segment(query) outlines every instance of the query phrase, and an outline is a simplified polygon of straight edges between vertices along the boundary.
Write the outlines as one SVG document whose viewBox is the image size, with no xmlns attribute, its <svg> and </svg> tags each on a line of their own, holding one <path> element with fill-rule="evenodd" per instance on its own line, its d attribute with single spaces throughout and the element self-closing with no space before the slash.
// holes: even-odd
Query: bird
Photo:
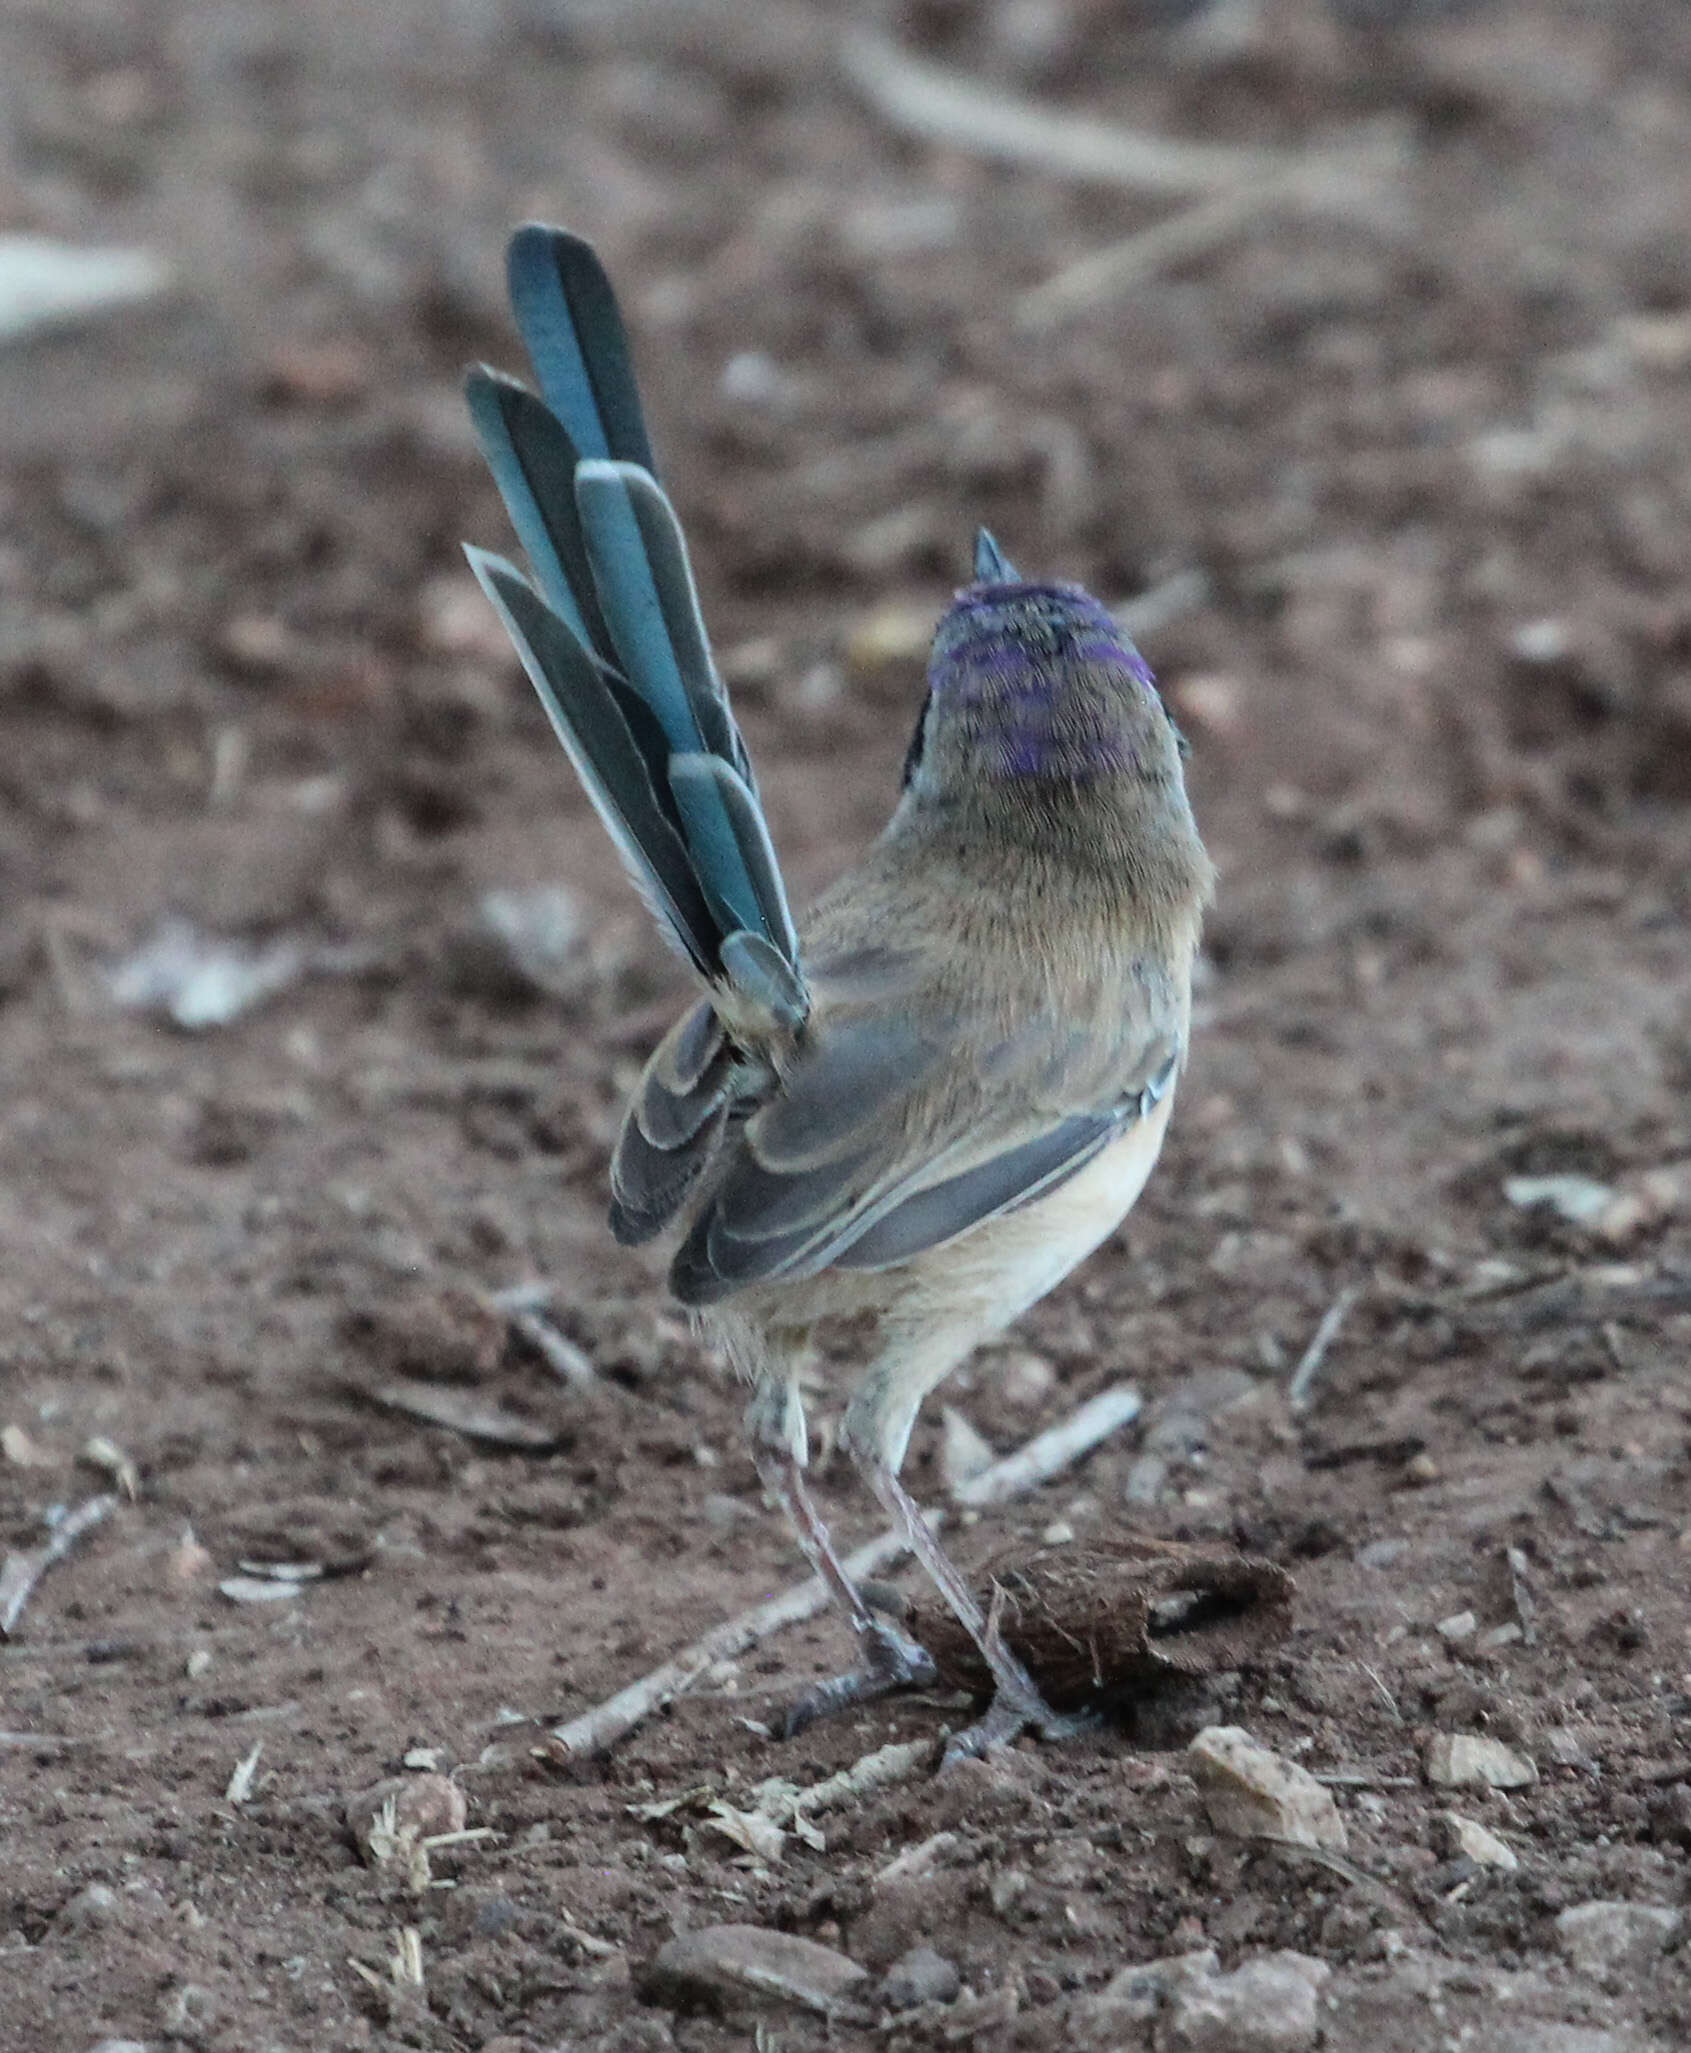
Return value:
<svg viewBox="0 0 1691 2053">
<path fill-rule="evenodd" d="M 983 1716 L 948 1740 L 948 1764 L 1033 1735 L 1066 1738 L 1077 1719 L 1055 1713 L 899 1478 L 921 1402 L 980 1343 L 1015 1321 L 1118 1228 L 1155 1165 L 1189 1049 L 1192 972 L 1215 877 L 1185 789 L 1185 744 L 1139 651 L 1105 606 L 1074 582 L 1023 577 L 984 527 L 976 535 L 971 576 L 938 623 L 896 804 L 863 856 L 795 919 L 747 751 L 711 653 L 681 525 L 658 476 L 616 293 L 592 245 L 566 230 L 532 222 L 515 230 L 506 255 L 511 307 L 533 369 L 535 389 L 483 364 L 466 374 L 467 408 L 529 569 L 468 543 L 465 553 L 637 890 L 699 986 L 634 1086 L 610 1162 L 610 1232 L 630 1247 L 673 1235 L 668 1289 L 720 1344 L 750 1391 L 746 1425 L 757 1473 L 857 1637 L 857 1664 L 798 1696 L 784 1729 L 936 1676 L 928 1653 L 849 1575 L 810 1492 L 802 1381 L 822 1340 L 845 1338 L 859 1363 L 839 1424 L 839 1443 L 987 1664 L 994 1690 Z"/>
</svg>

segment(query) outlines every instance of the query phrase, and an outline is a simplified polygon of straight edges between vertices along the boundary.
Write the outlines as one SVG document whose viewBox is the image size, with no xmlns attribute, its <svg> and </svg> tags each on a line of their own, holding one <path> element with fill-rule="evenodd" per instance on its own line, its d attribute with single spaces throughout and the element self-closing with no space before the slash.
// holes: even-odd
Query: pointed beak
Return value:
<svg viewBox="0 0 1691 2053">
<path fill-rule="evenodd" d="M 974 552 L 974 576 L 976 582 L 1012 583 L 1021 581 L 1015 566 L 1007 559 L 993 535 L 983 527 L 977 530 Z"/>
</svg>

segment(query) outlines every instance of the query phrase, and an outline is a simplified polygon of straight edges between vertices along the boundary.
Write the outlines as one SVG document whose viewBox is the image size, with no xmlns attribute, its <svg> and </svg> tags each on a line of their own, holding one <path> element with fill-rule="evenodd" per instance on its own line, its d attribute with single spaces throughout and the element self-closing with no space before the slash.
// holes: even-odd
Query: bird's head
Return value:
<svg viewBox="0 0 1691 2053">
<path fill-rule="evenodd" d="M 917 803 L 1001 792 L 1019 806 L 1044 807 L 1097 786 L 1166 788 L 1184 803 L 1180 738 L 1158 695 L 1150 668 L 1108 610 L 1077 584 L 1023 580 L 984 529 L 976 541 L 975 581 L 959 592 L 937 628 L 928 668 L 928 695 L 906 765 L 905 789 Z"/>
</svg>

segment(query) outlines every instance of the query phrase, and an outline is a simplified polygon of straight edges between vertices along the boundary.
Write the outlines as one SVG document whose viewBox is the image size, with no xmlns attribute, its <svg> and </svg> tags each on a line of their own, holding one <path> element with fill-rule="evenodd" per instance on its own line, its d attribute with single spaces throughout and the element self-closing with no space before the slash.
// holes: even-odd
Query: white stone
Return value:
<svg viewBox="0 0 1691 2053">
<path fill-rule="evenodd" d="M 950 1405 L 942 1410 L 941 1474 L 948 1494 L 953 1495 L 993 1465 L 997 1459 L 997 1453 L 962 1412 Z"/>
<path fill-rule="evenodd" d="M 1345 1827 L 1330 1791 L 1303 1768 L 1285 1761 L 1237 1727 L 1212 1726 L 1200 1731 L 1188 1748 L 1188 1759 L 1213 1827 L 1219 1833 L 1239 1837 L 1271 1837 L 1302 1846 L 1341 1849 L 1346 1845 Z"/>
<path fill-rule="evenodd" d="M 1479 1865 L 1511 1872 L 1519 1867 L 1517 1856 L 1503 1840 L 1482 1825 L 1452 1812 L 1441 1813 L 1440 1822 L 1448 1851 Z"/>
<path fill-rule="evenodd" d="M 910 2009 L 928 2002 L 948 2004 L 955 2000 L 961 1989 L 961 1976 L 956 1964 L 926 1945 L 918 1945 L 905 1954 L 887 1973 L 883 1982 L 882 1995 L 889 2008 L 896 2010 Z"/>
<path fill-rule="evenodd" d="M 644 1976 L 647 1993 L 654 2000 L 679 2008 L 720 2008 L 725 2004 L 793 2003 L 822 2015 L 862 2019 L 866 2014 L 861 2002 L 870 1982 L 866 1970 L 836 1950 L 801 1937 L 747 1925 L 721 1925 L 679 1935 L 662 1946 Z"/>
<path fill-rule="evenodd" d="M 1534 1762 L 1495 1739 L 1478 1734 L 1435 1734 L 1426 1748 L 1425 1771 L 1428 1780 L 1437 1786 L 1511 1788 L 1531 1786 L 1539 1780 Z"/>
<path fill-rule="evenodd" d="M 1319 1992 L 1332 1973 L 1324 1962 L 1292 1953 L 1276 1953 L 1250 1961 L 1230 1974 L 1192 1984 L 1173 1995 L 1159 2045 L 1167 2053 L 1302 2053 L 1316 2045 L 1320 2031 Z"/>
<path fill-rule="evenodd" d="M 1668 1948 L 1681 1929 L 1683 1918 L 1678 1910 L 1634 1902 L 1597 1900 L 1569 1908 L 1558 1915 L 1554 1923 L 1558 1943 L 1576 1969 L 1597 1976 L 1627 1967 L 1645 1967 Z"/>
<path fill-rule="evenodd" d="M 90 1931 L 121 1921 L 123 1906 L 117 1891 L 104 1883 L 90 1882 L 61 1908 L 56 1921 L 63 1931 Z"/>
<path fill-rule="evenodd" d="M 1102 1990 L 1077 1998 L 1068 2011 L 1065 2045 L 1074 2053 L 1111 2053 L 1143 2042 L 1143 2029 L 1164 2009 L 1174 1992 L 1214 1977 L 1220 1964 L 1216 1952 L 1209 1948 L 1131 1965 L 1120 1969 Z"/>
</svg>

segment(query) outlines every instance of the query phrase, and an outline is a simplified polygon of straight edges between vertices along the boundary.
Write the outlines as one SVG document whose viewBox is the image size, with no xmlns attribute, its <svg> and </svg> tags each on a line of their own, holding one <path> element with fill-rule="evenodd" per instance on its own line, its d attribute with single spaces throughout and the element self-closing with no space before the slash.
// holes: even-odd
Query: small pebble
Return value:
<svg viewBox="0 0 1691 2053">
<path fill-rule="evenodd" d="M 1535 1763 L 1497 1740 L 1482 1735 L 1435 1734 L 1427 1746 L 1424 1765 L 1427 1781 L 1441 1787 L 1472 1787 L 1515 1788 L 1531 1786 L 1539 1780 Z"/>
<path fill-rule="evenodd" d="M 645 1972 L 644 1986 L 648 1999 L 678 2009 L 720 2010 L 727 2004 L 793 2004 L 825 2016 L 861 2019 L 869 1980 L 866 1970 L 839 1951 L 797 1936 L 747 1925 L 721 1925 L 679 1935 L 664 1944 Z"/>
<path fill-rule="evenodd" d="M 1102 1990 L 1079 2000 L 1070 2008 L 1069 2039 L 1078 2048 L 1112 2049 L 1142 2041 L 1142 2030 L 1164 2009 L 1174 1991 L 1212 1978 L 1219 1969 L 1219 1957 L 1211 1947 L 1122 1967 Z"/>
<path fill-rule="evenodd" d="M 1626 1969 L 1643 1969 L 1664 1953 L 1678 1935 L 1685 1920 L 1678 1910 L 1628 1901 L 1597 1901 L 1570 1907 L 1556 1916 L 1555 1932 L 1558 1945 L 1574 1967 L 1587 1974 L 1601 1975 Z"/>
<path fill-rule="evenodd" d="M 930 2002 L 948 2004 L 955 2000 L 961 1988 L 961 1975 L 956 1965 L 930 1947 L 921 1945 L 912 1949 L 889 1969 L 883 1981 L 882 1997 L 890 2009 L 905 2010 Z"/>
<path fill-rule="evenodd" d="M 1319 1992 L 1332 1973 L 1324 1962 L 1294 1953 L 1277 1953 L 1249 1961 L 1230 1974 L 1196 1982 L 1174 1994 L 1158 2045 L 1168 2053 L 1302 2053 L 1316 2045 L 1320 2032 Z"/>
<path fill-rule="evenodd" d="M 1504 1841 L 1482 1825 L 1452 1812 L 1444 1812 L 1438 1822 L 1444 1849 L 1449 1856 L 1464 1858 L 1478 1865 L 1513 1872 L 1519 1865 L 1516 1855 Z"/>
<path fill-rule="evenodd" d="M 1188 1747 L 1188 1763 L 1200 1789 L 1212 1826 L 1219 1833 L 1239 1837 L 1269 1836 L 1302 1846 L 1341 1849 L 1346 1845 L 1345 1825 L 1330 1791 L 1303 1768 L 1285 1761 L 1237 1727 L 1211 1726 L 1199 1732 Z"/>
<path fill-rule="evenodd" d="M 119 1921 L 122 1907 L 118 1892 L 106 1884 L 92 1881 L 68 1900 L 55 1919 L 56 1926 L 67 1932 L 94 1931 Z"/>
<path fill-rule="evenodd" d="M 1030 1352 L 1018 1351 L 1006 1357 L 999 1375 L 999 1387 L 1006 1401 L 1019 1408 L 1031 1409 L 1045 1402 L 1055 1388 L 1056 1376 L 1051 1364 L 1041 1356 Z"/>
<path fill-rule="evenodd" d="M 364 1859 L 373 1864 L 390 1857 L 398 1845 L 413 1844 L 465 1829 L 468 1803 L 460 1786 L 439 1773 L 419 1773 L 390 1778 L 348 1800 L 344 1812 L 347 1827 Z M 383 1825 L 384 1812 L 390 1799 L 392 1803 L 392 1826 Z M 393 1844 L 383 1845 L 390 1831 Z"/>
<path fill-rule="evenodd" d="M 946 1406 L 942 1413 L 941 1474 L 948 1494 L 954 1495 L 995 1463 L 996 1452 L 963 1413 L 953 1406 Z"/>
</svg>

